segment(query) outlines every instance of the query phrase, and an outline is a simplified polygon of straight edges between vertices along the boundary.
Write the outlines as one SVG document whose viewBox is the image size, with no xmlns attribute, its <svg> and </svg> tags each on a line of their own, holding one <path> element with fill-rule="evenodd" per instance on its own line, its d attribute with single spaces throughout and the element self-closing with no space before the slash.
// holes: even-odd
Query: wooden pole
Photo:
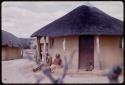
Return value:
<svg viewBox="0 0 125 85">
<path fill-rule="evenodd" d="M 47 63 L 46 60 L 46 52 L 47 54 L 46 49 L 46 36 L 44 36 L 44 49 L 43 49 L 44 61 L 45 65 Z"/>
<path fill-rule="evenodd" d="M 122 49 L 124 53 L 124 38 L 122 38 Z"/>
<path fill-rule="evenodd" d="M 102 68 L 100 57 L 100 45 L 99 36 L 97 36 L 96 39 L 97 53 L 97 54 L 99 65 L 100 71 Z"/>
<path fill-rule="evenodd" d="M 36 63 L 39 64 L 40 64 L 40 63 L 41 57 L 42 59 L 41 52 L 40 41 L 40 37 L 37 37 L 37 54 Z"/>
<path fill-rule="evenodd" d="M 65 53 L 66 45 L 66 39 L 64 37 L 63 42 L 63 49 Z"/>
</svg>

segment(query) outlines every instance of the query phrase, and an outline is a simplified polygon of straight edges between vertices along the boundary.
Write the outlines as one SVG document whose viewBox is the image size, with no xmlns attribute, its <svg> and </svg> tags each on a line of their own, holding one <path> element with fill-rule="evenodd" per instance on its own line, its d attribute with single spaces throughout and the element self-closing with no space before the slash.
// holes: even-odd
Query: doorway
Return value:
<svg viewBox="0 0 125 85">
<path fill-rule="evenodd" d="M 94 67 L 94 36 L 90 35 L 82 35 L 80 36 L 79 37 L 79 69 L 92 70 Z"/>
</svg>

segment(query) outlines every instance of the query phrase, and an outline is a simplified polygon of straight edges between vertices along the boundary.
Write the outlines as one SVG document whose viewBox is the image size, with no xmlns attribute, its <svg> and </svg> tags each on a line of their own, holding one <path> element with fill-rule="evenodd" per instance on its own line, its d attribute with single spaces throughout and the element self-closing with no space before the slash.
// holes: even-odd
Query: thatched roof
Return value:
<svg viewBox="0 0 125 85">
<path fill-rule="evenodd" d="M 73 10 L 67 14 L 60 18 L 45 26 L 37 31 L 31 35 L 32 37 L 41 36 L 60 36 L 77 35 L 122 35 L 123 33 L 123 22 L 117 19 L 112 17 L 105 13 L 95 7 L 91 7 L 84 5 L 81 6 Z"/>
<path fill-rule="evenodd" d="M 6 31 L 2 30 L 2 46 L 16 47 L 25 49 L 29 49 L 30 48 L 31 40 L 33 39 L 29 38 L 19 38 L 12 34 Z"/>
<path fill-rule="evenodd" d="M 20 42 L 18 38 L 14 35 L 10 33 L 3 30 L 2 31 L 2 46 L 16 47 L 20 48 Z"/>
</svg>

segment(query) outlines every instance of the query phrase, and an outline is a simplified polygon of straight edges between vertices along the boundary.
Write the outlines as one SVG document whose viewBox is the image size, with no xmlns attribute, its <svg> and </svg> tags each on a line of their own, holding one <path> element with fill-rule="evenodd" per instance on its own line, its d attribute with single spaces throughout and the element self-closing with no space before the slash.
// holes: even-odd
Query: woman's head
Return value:
<svg viewBox="0 0 125 85">
<path fill-rule="evenodd" d="M 60 54 L 57 53 L 56 56 L 56 58 L 60 58 Z"/>
</svg>

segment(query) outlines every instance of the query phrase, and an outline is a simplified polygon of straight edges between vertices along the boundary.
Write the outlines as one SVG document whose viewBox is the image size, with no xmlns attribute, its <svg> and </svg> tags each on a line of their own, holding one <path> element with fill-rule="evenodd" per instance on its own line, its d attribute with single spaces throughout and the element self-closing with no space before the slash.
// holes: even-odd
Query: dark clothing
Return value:
<svg viewBox="0 0 125 85">
<path fill-rule="evenodd" d="M 108 78 L 111 84 L 112 83 L 119 83 L 119 80 L 118 79 L 120 75 L 122 70 L 120 66 L 113 66 L 110 70 L 108 74 Z"/>
</svg>

